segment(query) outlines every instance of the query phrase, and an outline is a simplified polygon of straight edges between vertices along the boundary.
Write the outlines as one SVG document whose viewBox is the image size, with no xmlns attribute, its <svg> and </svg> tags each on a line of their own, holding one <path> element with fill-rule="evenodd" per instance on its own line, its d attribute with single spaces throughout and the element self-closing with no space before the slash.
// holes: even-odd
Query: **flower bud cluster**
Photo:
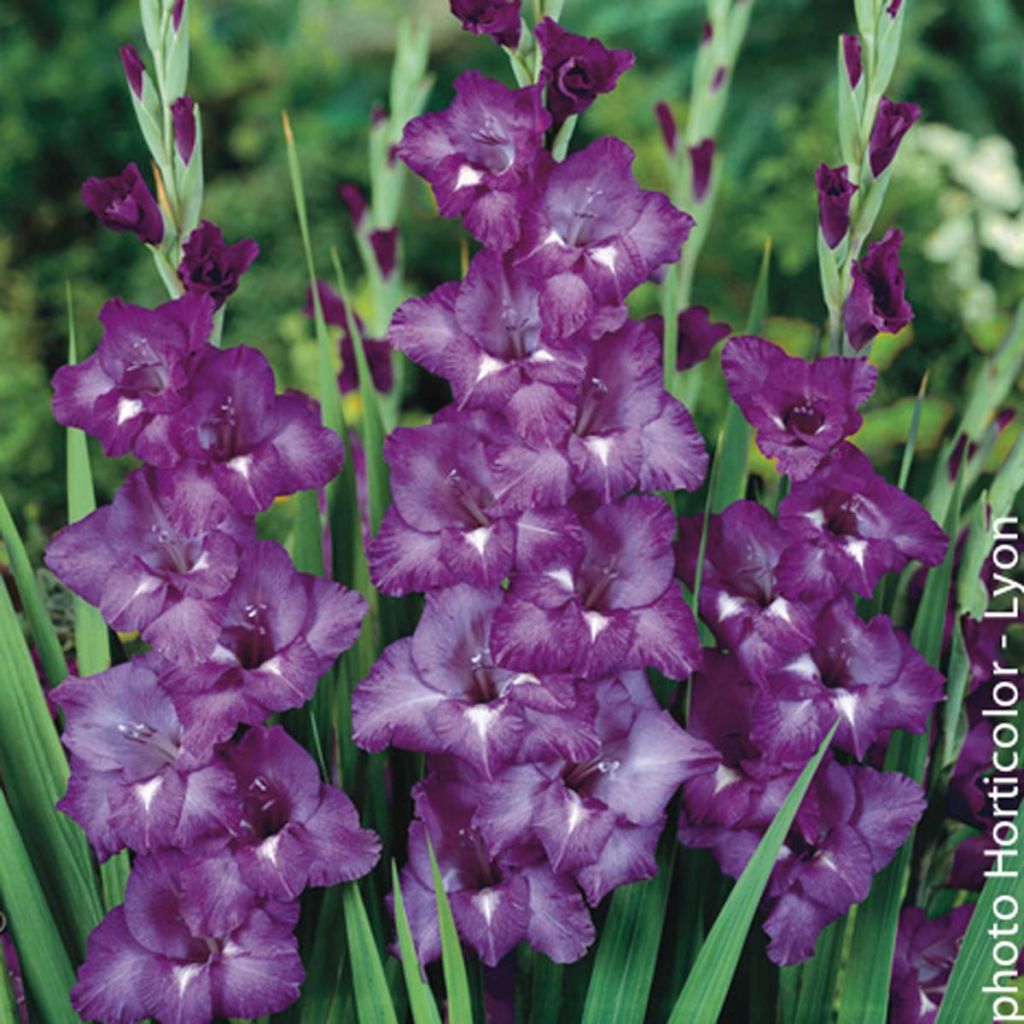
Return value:
<svg viewBox="0 0 1024 1024">
<path fill-rule="evenodd" d="M 389 342 L 451 385 L 453 400 L 428 426 L 397 429 L 385 444 L 394 501 L 368 551 L 373 581 L 386 594 L 426 593 L 426 607 L 414 634 L 388 646 L 352 699 L 354 738 L 367 751 L 395 746 L 427 754 L 427 775 L 413 790 L 416 814 L 401 884 L 419 957 L 427 963 L 440 953 L 428 840 L 437 855 L 460 936 L 492 966 L 523 940 L 560 963 L 580 958 L 595 935 L 587 908 L 618 886 L 656 873 L 654 851 L 669 801 L 682 781 L 709 769 L 715 751 L 680 728 L 653 696 L 643 669 L 685 679 L 701 657 L 695 622 L 674 577 L 674 516 L 654 491 L 699 488 L 708 457 L 686 409 L 663 390 L 660 339 L 651 325 L 630 320 L 624 301 L 634 288 L 677 259 L 693 222 L 662 195 L 640 189 L 632 174 L 633 151 L 616 138 L 602 138 L 560 162 L 544 147 L 556 120 L 576 116 L 630 61 L 545 20 L 539 28 L 541 84 L 512 89 L 470 71 L 457 79 L 451 107 L 410 121 L 397 155 L 430 183 L 442 215 L 458 218 L 481 244 L 464 277 L 401 305 L 390 327 Z M 456 5 L 468 27 L 513 40 L 502 19 L 513 5 Z"/>
<path fill-rule="evenodd" d="M 928 728 L 931 711 L 943 696 L 944 681 L 884 614 L 863 622 L 856 612 L 855 597 L 870 598 L 883 575 L 903 569 L 913 558 L 933 567 L 946 555 L 947 537 L 916 501 L 878 476 L 862 453 L 845 439 L 862 425 L 858 409 L 873 393 L 877 372 L 862 358 L 828 357 L 807 364 L 759 337 L 737 337 L 727 342 L 721 363 L 732 397 L 755 430 L 758 446 L 792 482 L 775 515 L 752 501 L 738 501 L 704 525 L 702 517 L 683 518 L 677 552 L 680 576 L 694 587 L 704 535 L 699 608 L 718 645 L 694 678 L 688 728 L 718 751 L 715 772 L 686 782 L 679 834 L 686 846 L 711 848 L 724 872 L 738 877 L 804 766 L 838 720 L 832 747 L 812 783 L 769 880 L 764 903 L 769 958 L 783 966 L 811 957 L 820 930 L 868 895 L 873 877 L 907 839 L 926 803 L 918 783 L 898 773 L 882 773 L 866 764 L 896 728 L 919 734 Z"/>
<path fill-rule="evenodd" d="M 125 897 L 92 934 L 71 1002 L 84 1019 L 118 1022 L 148 1018 L 203 1024 L 217 1017 L 249 1018 L 279 1011 L 298 998 L 303 973 L 294 933 L 302 890 L 360 878 L 380 855 L 377 836 L 359 827 L 356 810 L 341 790 L 324 782 L 309 753 L 268 717 L 303 705 L 340 653 L 354 642 L 367 607 L 362 597 L 333 582 L 296 571 L 287 552 L 272 540 L 258 540 L 255 517 L 280 496 L 324 486 L 338 473 L 344 456 L 341 439 L 321 425 L 317 405 L 298 392 L 277 393 L 272 368 L 262 353 L 245 345 L 223 350 L 210 343 L 215 308 L 223 296 L 197 271 L 198 285 L 153 311 L 114 299 L 102 310 L 103 337 L 93 356 L 54 375 L 54 412 L 59 422 L 94 434 L 109 455 L 135 454 L 144 464 L 130 473 L 111 503 L 63 530 L 48 547 L 46 563 L 68 587 L 98 608 L 111 628 L 139 634 L 150 650 L 91 678 L 70 677 L 53 694 L 65 716 L 71 776 L 59 807 L 82 826 L 101 861 L 125 849 L 135 854 Z M 204 224 L 186 245 L 197 264 L 220 240 L 220 230 Z"/>
</svg>

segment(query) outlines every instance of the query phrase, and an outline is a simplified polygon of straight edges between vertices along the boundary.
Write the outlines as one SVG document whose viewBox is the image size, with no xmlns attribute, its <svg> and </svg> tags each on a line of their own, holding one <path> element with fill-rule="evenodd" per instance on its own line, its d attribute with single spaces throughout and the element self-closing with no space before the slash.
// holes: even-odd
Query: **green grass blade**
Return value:
<svg viewBox="0 0 1024 1024">
<path fill-rule="evenodd" d="M 927 389 L 930 371 L 926 371 L 922 377 L 912 414 L 911 422 L 902 458 L 898 482 L 899 489 L 905 492 L 913 461 Z"/>
<path fill-rule="evenodd" d="M 390 501 L 388 467 L 383 457 L 384 429 L 378 393 L 374 385 L 360 329 L 356 320 L 347 284 L 337 250 L 332 247 L 331 257 L 339 293 L 344 304 L 348 331 L 353 343 L 359 388 L 363 409 L 363 434 L 371 530 L 375 536 Z"/>
<path fill-rule="evenodd" d="M 57 685 L 67 674 L 68 668 L 58 637 L 46 609 L 41 591 L 22 541 L 5 500 L 0 494 L 0 534 L 8 552 L 11 569 L 22 605 L 47 679 L 51 685 Z"/>
<path fill-rule="evenodd" d="M 730 398 L 719 452 L 716 452 L 716 460 L 720 461 L 719 475 L 712 507 L 713 512 L 718 513 L 734 502 L 744 497 L 749 472 L 750 450 L 752 431 L 736 404 Z M 761 329 L 768 303 L 768 290 L 771 252 L 771 242 L 767 239 L 765 246 L 745 329 L 747 334 L 757 334 Z"/>
<path fill-rule="evenodd" d="M 431 841 L 427 834 L 427 844 L 434 884 L 442 953 L 442 966 L 448 1005 L 447 1024 L 472 1024 L 473 1020 L 468 979 L 460 941 Z"/>
<path fill-rule="evenodd" d="M 833 726 L 797 780 L 726 901 L 697 957 L 695 964 L 669 1018 L 669 1024 L 712 1024 L 719 1019 L 751 924 L 779 852 L 813 777 L 827 750 L 839 722 Z"/>
<path fill-rule="evenodd" d="M 66 787 L 68 767 L 44 694 L 6 587 L 0 587 L 0 773 L 13 815 L 65 936 L 76 954 L 84 954 L 86 934 L 100 921 L 101 909 L 87 844 L 82 831 L 54 808 Z"/>
<path fill-rule="evenodd" d="M 529 982 L 530 986 L 530 1005 L 529 1024 L 558 1024 L 561 1019 L 565 967 L 552 961 L 546 955 L 531 950 Z"/>
<path fill-rule="evenodd" d="M 110 666 L 109 636 L 99 611 L 81 598 L 74 595 L 74 621 L 76 670 L 79 675 L 91 675 L 102 671 Z M 69 525 L 92 513 L 96 507 L 94 489 L 86 437 L 78 428 L 67 428 L 67 516 Z M 67 285 L 67 304 L 69 343 L 69 364 L 74 365 L 78 360 L 74 310 L 71 288 Z"/>
<path fill-rule="evenodd" d="M 899 914 L 904 895 L 916 831 L 916 827 L 888 866 L 876 876 L 869 897 L 857 912 L 851 956 L 841 995 L 839 1024 L 874 1024 L 885 1019 Z M 944 562 L 928 572 L 925 588 L 911 634 L 911 642 L 933 667 L 939 667 L 945 616 L 951 581 L 955 544 L 950 542 Z M 894 732 L 886 755 L 885 770 L 901 772 L 920 783 L 924 780 L 931 721 L 920 736 L 898 731 Z M 956 480 L 944 525 L 948 536 L 955 538 L 961 512 L 963 471 Z"/>
<path fill-rule="evenodd" d="M 302 1024 L 325 1024 L 329 1021 L 354 1019 L 354 1013 L 350 1011 L 350 1003 L 345 999 L 347 987 L 344 983 L 349 960 L 346 954 L 347 942 L 345 931 L 340 927 L 343 911 L 341 887 L 333 887 L 323 892 L 308 945 L 303 950 L 306 974 L 300 1001 L 288 1017 Z M 309 902 L 316 907 L 316 895 Z"/>
<path fill-rule="evenodd" d="M 663 848 L 658 874 L 652 879 L 620 887 L 614 894 L 600 937 L 582 1016 L 582 1024 L 599 1024 L 613 1020 L 622 1024 L 642 1024 L 647 1018 L 647 1008 L 662 935 L 669 889 L 678 842 L 671 829 L 666 837 L 667 851 Z"/>
<path fill-rule="evenodd" d="M 993 958 L 994 940 L 989 931 L 996 925 L 1005 936 L 1007 929 L 1007 914 L 1016 934 L 1020 906 L 1024 900 L 1024 875 L 1013 862 L 1015 857 L 1005 862 L 1005 870 L 998 869 L 996 860 L 992 861 L 990 868 L 1007 877 L 989 877 L 985 883 L 954 965 L 935 1024 L 963 1024 L 976 1021 L 985 1022 L 993 1020 L 993 994 L 984 992 L 986 986 L 992 987 L 996 966 Z M 1019 835 L 1024 828 L 1024 805 L 1017 811 L 1014 828 Z M 1001 919 L 994 913 L 998 901 Z M 1012 966 L 1008 971 L 1011 979 L 1016 973 Z M 1019 938 L 1014 940 L 1014 945 L 1019 945 Z"/>
<path fill-rule="evenodd" d="M 395 920 L 400 949 L 402 970 L 408 994 L 410 1008 L 414 1024 L 440 1024 L 440 1016 L 429 986 L 423 979 L 405 909 L 398 870 L 392 861 L 391 870 Z"/>
<path fill-rule="evenodd" d="M 397 1024 L 397 1018 L 377 945 L 357 883 L 349 883 L 343 887 L 342 898 L 357 1013 L 360 1024 Z"/>
<path fill-rule="evenodd" d="M 70 1006 L 68 994 L 74 982 L 74 973 L 58 929 L 44 898 L 42 883 L 33 868 L 33 861 L 20 835 L 4 794 L 0 789 L 0 895 L 18 952 L 27 987 L 47 1024 L 74 1024 L 80 1019 Z"/>
<path fill-rule="evenodd" d="M 848 917 L 844 916 L 828 925 L 819 936 L 812 959 L 806 962 L 801 969 L 800 979 L 801 985 L 792 1024 L 821 1024 L 822 1020 L 829 1019 L 835 995 L 835 989 L 841 963 Z"/>
</svg>

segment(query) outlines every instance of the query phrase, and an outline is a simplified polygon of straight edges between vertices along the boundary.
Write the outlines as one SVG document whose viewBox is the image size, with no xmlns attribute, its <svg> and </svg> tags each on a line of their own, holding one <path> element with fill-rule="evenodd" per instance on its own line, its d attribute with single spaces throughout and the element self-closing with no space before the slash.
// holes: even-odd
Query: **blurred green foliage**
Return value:
<svg viewBox="0 0 1024 1024">
<path fill-rule="evenodd" d="M 39 521 L 39 537 L 62 524 L 64 443 L 49 414 L 48 378 L 65 357 L 64 281 L 73 283 L 84 351 L 98 340 L 97 311 L 114 294 L 144 305 L 164 300 L 151 262 L 135 239 L 104 232 L 82 207 L 77 193 L 86 176 L 115 174 L 127 161 L 144 159 L 116 50 L 125 42 L 142 43 L 135 0 L 2 0 L 0 15 L 0 488 L 20 517 Z M 335 185 L 344 180 L 366 181 L 366 127 L 372 107 L 386 95 L 395 19 L 404 14 L 429 20 L 433 30 L 434 108 L 448 104 L 454 75 L 471 66 L 510 81 L 502 53 L 485 40 L 462 34 L 441 0 L 193 0 L 191 92 L 203 107 L 207 184 L 205 215 L 222 226 L 228 239 L 255 237 L 263 252 L 228 310 L 226 339 L 260 346 L 272 357 L 283 383 L 304 385 L 310 373 L 309 325 L 300 314 L 305 288 L 279 121 L 283 107 L 291 113 L 302 157 L 318 259 L 326 273 L 328 245 L 340 244 L 344 260 L 355 256 Z M 769 336 L 795 350 L 812 342 L 824 313 L 817 280 L 813 170 L 820 161 L 838 162 L 834 122 L 836 35 L 853 27 L 852 4 L 822 4 L 807 0 L 758 0 L 722 134 L 727 167 L 714 222 L 697 276 L 693 298 L 733 324 L 742 323 L 764 237 L 773 239 L 772 312 Z M 926 442 L 936 437 L 943 417 L 959 402 L 971 364 L 999 331 L 1001 315 L 970 319 L 948 281 L 947 268 L 925 258 L 924 241 L 940 225 L 945 181 L 922 161 L 903 161 L 879 224 L 902 225 L 909 294 L 917 312 L 911 343 L 898 350 L 882 378 L 876 403 L 882 410 L 867 435 L 876 457 L 897 457 L 909 400 L 926 368 L 932 368 Z M 921 103 L 926 121 L 947 124 L 974 137 L 1000 133 L 1019 147 L 1024 114 L 1024 13 L 1009 0 L 962 6 L 935 0 L 911 0 L 907 35 L 892 93 Z M 651 107 L 665 97 L 681 115 L 704 6 L 697 0 L 644 0 L 643 5 L 567 0 L 564 25 L 637 52 L 637 67 L 584 118 L 576 143 L 606 132 L 620 135 L 638 150 L 637 174 L 648 187 L 665 187 L 665 164 Z M 401 225 L 410 278 L 421 292 L 459 273 L 460 230 L 438 219 L 424 187 L 411 183 Z M 1021 274 L 988 252 L 979 267 L 1004 317 L 1024 292 Z M 99 498 L 108 498 L 124 467 L 97 459 Z M 445 395 L 427 386 L 419 398 L 429 407 Z M 653 309 L 653 294 L 640 290 L 638 308 Z"/>
</svg>

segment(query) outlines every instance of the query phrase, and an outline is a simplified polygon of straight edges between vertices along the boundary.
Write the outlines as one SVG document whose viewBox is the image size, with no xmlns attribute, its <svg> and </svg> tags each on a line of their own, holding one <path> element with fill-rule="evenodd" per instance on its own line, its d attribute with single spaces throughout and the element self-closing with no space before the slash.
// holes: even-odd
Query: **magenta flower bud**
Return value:
<svg viewBox="0 0 1024 1024">
<path fill-rule="evenodd" d="M 894 102 L 882 96 L 869 141 L 869 156 L 872 173 L 877 177 L 890 165 L 895 156 L 904 135 L 920 117 L 921 109 L 916 104 L 908 102 Z"/>
<path fill-rule="evenodd" d="M 453 15 L 458 18 L 464 31 L 479 35 L 489 35 L 497 44 L 513 48 L 518 45 L 521 29 L 520 0 L 450 0 L 450 8 Z"/>
<path fill-rule="evenodd" d="M 137 99 L 142 100 L 144 65 L 134 45 L 128 44 L 121 48 L 120 54 L 126 77 L 129 85 Z"/>
<path fill-rule="evenodd" d="M 696 146 L 688 147 L 692 170 L 692 188 L 695 201 L 701 202 L 708 191 L 711 177 L 712 165 L 715 149 L 715 141 L 710 138 L 705 138 Z"/>
<path fill-rule="evenodd" d="M 231 245 L 225 244 L 221 229 L 205 219 L 188 237 L 183 247 L 183 256 L 178 269 L 179 276 L 187 292 L 205 294 L 213 300 L 215 308 L 219 308 L 238 287 L 240 279 L 259 254 L 259 246 L 250 238 Z"/>
<path fill-rule="evenodd" d="M 843 46 L 843 50 L 850 88 L 855 90 L 862 76 L 861 43 L 859 37 L 855 35 L 843 34 L 841 37 Z"/>
<path fill-rule="evenodd" d="M 180 28 L 184 12 L 185 0 L 176 0 L 172 12 L 172 28 L 176 34 Z"/>
<path fill-rule="evenodd" d="M 849 181 L 847 165 L 831 168 L 823 163 L 815 171 L 815 185 L 818 192 L 819 215 L 822 234 L 829 248 L 834 249 L 846 235 L 849 229 L 850 219 L 849 211 L 852 197 L 858 186 Z"/>
<path fill-rule="evenodd" d="M 727 74 L 727 68 L 720 65 L 716 70 L 710 84 L 710 89 L 712 93 L 718 92 L 725 82 Z"/>
<path fill-rule="evenodd" d="M 133 161 L 119 175 L 107 178 L 88 178 L 82 189 L 82 200 L 98 218 L 103 225 L 113 231 L 135 233 L 142 241 L 156 246 L 161 242 L 164 232 L 163 218 L 157 203 L 142 178 L 137 166 Z"/>
<path fill-rule="evenodd" d="M 677 127 L 674 115 L 668 104 L 660 100 L 655 106 L 654 110 L 667 149 L 670 155 L 675 155 L 677 148 Z"/>
<path fill-rule="evenodd" d="M 902 6 L 902 0 L 893 0 L 886 6 L 886 12 L 893 20 L 897 17 Z"/>
<path fill-rule="evenodd" d="M 355 183 L 345 183 L 338 186 L 337 192 L 348 208 L 354 227 L 358 230 L 362 223 L 367 207 L 367 203 L 361 189 Z"/>
<path fill-rule="evenodd" d="M 196 131 L 193 100 L 188 96 L 183 96 L 173 102 L 171 106 L 174 133 L 178 154 L 183 164 L 188 165 L 191 159 L 195 145 Z"/>
<path fill-rule="evenodd" d="M 896 333 L 913 319 L 913 311 L 905 296 L 905 275 L 899 264 L 899 251 L 903 241 L 902 231 L 891 228 L 880 241 L 870 245 L 865 256 L 853 263 L 851 290 L 843 311 L 845 326 L 851 346 L 858 351 L 879 332 Z"/>
<path fill-rule="evenodd" d="M 371 232 L 369 240 L 375 256 L 376 261 L 383 277 L 388 280 L 395 270 L 397 251 L 398 227 L 385 230 L 376 230 Z"/>
<path fill-rule="evenodd" d="M 700 41 L 701 44 L 707 44 L 713 39 L 713 27 L 710 20 L 705 20 L 702 26 Z"/>
<path fill-rule="evenodd" d="M 540 82 L 547 86 L 546 101 L 555 123 L 560 124 L 570 116 L 580 114 L 590 106 L 599 94 L 611 92 L 622 74 L 635 64 L 634 54 L 626 50 L 608 50 L 597 38 L 589 38 L 567 32 L 551 18 L 544 18 L 536 27 L 535 34 L 543 56 Z"/>
</svg>

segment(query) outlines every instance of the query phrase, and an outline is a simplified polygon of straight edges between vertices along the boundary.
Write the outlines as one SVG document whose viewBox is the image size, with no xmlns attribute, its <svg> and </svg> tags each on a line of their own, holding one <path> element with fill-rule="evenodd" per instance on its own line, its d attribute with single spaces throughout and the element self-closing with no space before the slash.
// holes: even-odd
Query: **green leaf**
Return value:
<svg viewBox="0 0 1024 1024">
<path fill-rule="evenodd" d="M 468 980 L 459 937 L 432 844 L 427 834 L 427 844 L 434 884 L 442 954 L 442 966 L 448 1004 L 448 1024 L 473 1024 Z"/>
<path fill-rule="evenodd" d="M 916 833 L 916 827 L 888 865 L 875 877 L 869 897 L 857 910 L 851 956 L 842 988 L 839 1024 L 874 1024 L 885 1019 L 898 922 Z M 911 635 L 912 644 L 934 668 L 939 665 L 955 547 L 951 542 L 941 565 L 929 571 Z M 900 730 L 894 732 L 886 755 L 885 770 L 901 772 L 919 783 L 923 781 L 931 730 L 931 719 L 921 735 L 912 735 Z M 963 472 L 961 467 L 946 516 L 944 526 L 948 536 L 955 537 L 961 513 Z"/>
<path fill-rule="evenodd" d="M 607 1021 L 642 1024 L 647 1018 L 647 1007 L 660 944 L 677 843 L 674 833 L 670 829 L 668 854 L 660 858 L 658 874 L 653 879 L 624 886 L 615 891 L 600 937 L 582 1016 L 583 1024 L 600 1024 Z"/>
<path fill-rule="evenodd" d="M 695 964 L 670 1016 L 669 1024 L 710 1024 L 719 1018 L 751 924 L 779 852 L 813 777 L 827 750 L 838 725 L 836 721 L 800 775 L 726 901 L 697 957 Z"/>
<path fill-rule="evenodd" d="M 70 1006 L 68 994 L 74 983 L 74 973 L 56 924 L 43 896 L 43 887 L 33 868 L 33 861 L 16 826 L 4 794 L 0 789 L 0 895 L 18 952 L 27 987 L 47 1024 L 74 1024 L 80 1019 Z"/>
<path fill-rule="evenodd" d="M 45 697 L 6 587 L 0 586 L 0 772 L 13 814 L 64 934 L 76 954 L 84 956 L 86 935 L 100 921 L 101 909 L 87 844 L 80 829 L 55 809 L 56 801 L 64 794 L 69 770 Z"/>
<path fill-rule="evenodd" d="M 826 927 L 818 938 L 813 957 L 801 967 L 800 988 L 793 1024 L 821 1024 L 822 1019 L 829 1019 L 835 995 L 835 988 L 842 960 L 844 941 L 848 917 L 844 916 Z"/>
<path fill-rule="evenodd" d="M 392 862 L 391 869 L 395 922 L 401 957 L 401 963 L 414 1024 L 440 1024 L 440 1017 L 430 988 L 423 978 L 405 908 L 397 866 Z"/>
<path fill-rule="evenodd" d="M 376 942 L 357 883 L 353 882 L 343 886 L 342 896 L 355 999 L 360 1024 L 398 1024 Z"/>
<path fill-rule="evenodd" d="M 922 378 L 914 406 L 909 431 L 906 439 L 897 486 L 901 490 L 905 491 L 913 461 L 921 420 L 930 371 L 926 371 Z"/>
<path fill-rule="evenodd" d="M 68 672 L 67 664 L 55 629 L 47 613 L 43 597 L 22 541 L 5 500 L 0 494 L 0 534 L 7 549 L 12 572 L 23 609 L 28 620 L 44 672 L 51 685 L 56 685 L 64 679 Z"/>
<path fill-rule="evenodd" d="M 553 962 L 547 955 L 531 950 L 529 979 L 530 985 L 530 1024 L 557 1024 L 564 1019 L 561 1015 L 563 997 L 564 965 Z"/>
<path fill-rule="evenodd" d="M 1011 854 L 1000 873 L 1007 877 L 989 877 L 984 886 L 957 957 L 935 1024 L 963 1024 L 967 1022 L 992 1020 L 994 1016 L 993 994 L 984 992 L 984 987 L 992 985 L 993 973 L 997 969 L 993 957 L 995 940 L 989 933 L 994 926 L 1005 934 L 1009 926 L 1014 929 L 1013 944 L 1020 945 L 1017 933 L 1021 904 L 1024 900 L 1024 872 L 1019 871 L 1018 857 L 1005 847 Z M 1015 829 L 1018 835 L 1024 830 L 1024 804 L 1016 814 Z M 989 870 L 999 870 L 994 859 Z M 998 918 L 995 912 L 997 905 L 1000 912 Z"/>
<path fill-rule="evenodd" d="M 77 674 L 87 676 L 103 671 L 111 664 L 108 630 L 98 610 L 76 594 L 73 599 L 76 665 Z M 80 520 L 95 511 L 96 505 L 86 435 L 78 428 L 67 428 L 67 516 L 69 524 Z M 66 290 L 69 340 L 69 366 L 78 362 L 74 308 L 71 288 L 69 283 Z"/>
<path fill-rule="evenodd" d="M 331 256 L 339 292 L 345 309 L 348 332 L 352 339 L 355 356 L 359 389 L 363 408 L 363 434 L 371 530 L 372 534 L 376 535 L 390 501 L 388 468 L 383 456 L 384 431 L 378 393 L 375 387 L 366 354 L 361 331 L 355 318 L 351 298 L 337 250 L 332 247 Z"/>
<path fill-rule="evenodd" d="M 320 899 L 310 942 L 304 956 L 306 975 L 300 999 L 293 1016 L 300 1024 L 323 1024 L 337 1020 L 352 1019 L 354 1015 L 345 1011 L 349 1009 L 343 978 L 350 959 L 346 956 L 346 934 L 339 926 L 343 912 L 341 888 L 336 886 L 326 890 Z M 316 894 L 309 905 L 315 905 Z"/>
</svg>

